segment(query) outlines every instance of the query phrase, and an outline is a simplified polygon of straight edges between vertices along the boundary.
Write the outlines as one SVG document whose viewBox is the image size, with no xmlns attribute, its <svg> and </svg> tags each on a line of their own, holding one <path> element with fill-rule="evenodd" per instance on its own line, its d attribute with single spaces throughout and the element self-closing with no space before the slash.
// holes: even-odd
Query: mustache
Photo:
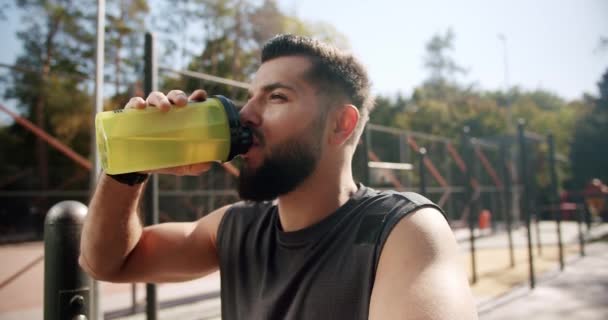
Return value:
<svg viewBox="0 0 608 320">
<path fill-rule="evenodd" d="M 265 140 L 264 136 L 260 130 L 256 128 L 250 127 L 248 128 L 251 130 L 252 134 L 257 141 L 259 145 L 263 146 L 264 144 L 265 146 Z"/>
</svg>

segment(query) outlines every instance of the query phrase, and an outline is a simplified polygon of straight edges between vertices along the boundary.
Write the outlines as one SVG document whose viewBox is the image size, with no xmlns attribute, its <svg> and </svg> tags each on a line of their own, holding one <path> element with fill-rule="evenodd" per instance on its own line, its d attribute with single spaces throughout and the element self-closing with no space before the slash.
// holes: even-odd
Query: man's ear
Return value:
<svg viewBox="0 0 608 320">
<path fill-rule="evenodd" d="M 330 144 L 336 145 L 340 145 L 345 143 L 350 138 L 354 131 L 357 125 L 360 115 L 358 109 L 354 105 L 350 104 L 346 104 L 335 109 L 332 118 L 332 129 L 330 133 L 329 140 Z"/>
</svg>

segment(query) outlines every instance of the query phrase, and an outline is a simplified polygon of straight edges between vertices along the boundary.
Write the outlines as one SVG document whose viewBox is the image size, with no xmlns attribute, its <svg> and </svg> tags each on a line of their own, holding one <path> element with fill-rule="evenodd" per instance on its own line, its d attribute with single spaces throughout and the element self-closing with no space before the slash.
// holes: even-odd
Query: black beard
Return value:
<svg viewBox="0 0 608 320">
<path fill-rule="evenodd" d="M 246 164 L 242 167 L 238 181 L 238 192 L 240 197 L 245 200 L 258 201 L 269 201 L 292 191 L 304 181 L 308 177 L 312 174 L 319 160 L 320 154 L 319 146 L 321 141 L 320 137 L 313 133 L 312 142 L 291 139 L 271 149 L 270 156 L 266 157 L 261 166 L 257 169 L 248 168 Z"/>
</svg>

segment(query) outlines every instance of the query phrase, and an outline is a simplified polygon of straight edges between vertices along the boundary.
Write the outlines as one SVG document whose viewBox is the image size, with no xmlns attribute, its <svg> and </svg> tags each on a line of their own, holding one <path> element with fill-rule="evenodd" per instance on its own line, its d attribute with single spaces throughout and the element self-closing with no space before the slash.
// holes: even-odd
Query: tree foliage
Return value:
<svg viewBox="0 0 608 320">
<path fill-rule="evenodd" d="M 599 97 L 592 100 L 593 104 L 592 109 L 579 120 L 575 126 L 573 139 L 570 152 L 570 158 L 572 165 L 573 180 L 575 186 L 582 187 L 594 178 L 598 178 L 605 182 L 608 181 L 608 168 L 605 164 L 608 157 L 608 68 L 598 84 L 599 90 Z"/>
<path fill-rule="evenodd" d="M 236 0 L 204 0 L 186 1 L 166 0 L 168 5 L 186 8 L 186 7 L 199 8 L 191 13 L 197 25 L 201 26 L 205 31 L 199 42 L 203 44 L 198 52 L 189 50 L 182 51 L 182 60 L 190 61 L 185 68 L 189 70 L 245 82 L 249 81 L 259 64 L 259 56 L 263 44 L 276 34 L 283 33 L 289 33 L 313 36 L 322 40 L 332 42 L 343 47 L 348 47 L 348 42 L 345 37 L 329 24 L 321 22 L 310 23 L 283 12 L 275 0 L 265 0 L 257 6 L 252 1 Z M 187 91 L 192 91 L 198 88 L 205 88 L 208 92 L 226 95 L 240 101 L 246 99 L 247 92 L 241 89 L 188 77 L 169 75 L 163 78 L 163 87 L 168 90 L 175 88 L 181 88 Z M 171 36 L 175 31 L 176 23 L 170 23 L 160 30 L 167 33 L 165 44 L 172 49 L 179 46 L 175 38 Z M 176 17 L 168 16 L 165 21 L 173 21 Z M 186 24 L 182 24 L 179 28 L 187 28 Z"/>
<path fill-rule="evenodd" d="M 377 98 L 376 109 L 372 112 L 370 121 L 373 123 L 452 138 L 457 141 L 461 134 L 464 126 L 469 126 L 471 135 L 475 137 L 496 138 L 506 135 L 515 135 L 515 119 L 522 118 L 527 120 L 526 130 L 545 135 L 552 132 L 555 137 L 557 152 L 563 155 L 579 151 L 570 150 L 574 131 L 579 135 L 579 126 L 590 132 L 597 132 L 598 124 L 592 127 L 582 123 L 576 124 L 578 119 L 589 112 L 591 104 L 603 105 L 598 101 L 606 101 L 608 86 L 600 87 L 601 95 L 597 102 L 589 97 L 569 102 L 550 92 L 543 90 L 525 91 L 515 87 L 507 91 L 486 91 L 456 81 L 455 75 L 466 71 L 451 56 L 455 34 L 449 29 L 445 34 L 437 34 L 431 38 L 426 47 L 425 65 L 429 71 L 429 77 L 420 85 L 415 87 L 410 98 L 399 95 L 397 99 L 382 96 Z M 539 175 L 538 179 L 547 182 L 547 177 Z M 542 145 L 540 152 L 546 152 L 546 145 Z M 603 121 L 600 116 L 593 120 L 597 122 Z M 588 147 L 593 150 L 594 142 Z M 568 171 L 561 170 L 562 176 Z M 588 170 L 596 172 L 596 168 Z"/>
<path fill-rule="evenodd" d="M 5 91 L 5 97 L 15 99 L 21 113 L 37 125 L 65 143 L 73 145 L 78 151 L 83 152 L 86 145 L 89 127 L 90 103 L 85 80 L 92 70 L 93 52 L 92 46 L 93 30 L 90 7 L 94 7 L 94 1 L 17 0 L 17 7 L 28 12 L 23 18 L 22 26 L 16 35 L 23 45 L 24 51 L 14 64 L 31 68 L 26 70 L 13 69 L 9 81 L 9 85 Z M 22 165 L 33 165 L 33 161 L 37 162 L 37 178 L 32 178 L 41 188 L 46 188 L 62 179 L 56 171 L 49 169 L 49 162 L 61 161 L 57 154 L 53 152 L 49 153 L 46 143 L 40 139 L 35 139 L 31 134 L 21 137 L 22 141 L 35 145 L 36 149 L 28 148 L 21 152 L 26 156 Z M 24 131 L 20 129 L 13 129 L 15 133 Z"/>
<path fill-rule="evenodd" d="M 449 52 L 454 49 L 453 42 L 455 38 L 455 34 L 450 27 L 444 34 L 435 34 L 426 45 L 427 57 L 426 55 L 424 65 L 430 72 L 430 77 L 428 82 L 434 84 L 441 84 L 452 80 L 455 75 L 460 74 L 466 74 L 466 69 L 458 64 L 450 57 Z"/>
<path fill-rule="evenodd" d="M 119 95 L 125 91 L 124 87 L 134 82 L 138 75 L 143 69 L 143 62 L 141 58 L 145 31 L 145 19 L 149 11 L 147 0 L 111 0 L 106 2 L 106 26 L 105 31 L 106 51 L 106 78 L 114 85 L 114 95 Z"/>
<path fill-rule="evenodd" d="M 333 37 L 344 44 L 346 39 L 326 23 L 310 24 L 283 12 L 274 0 L 257 1 L 241 0 L 157 0 L 151 9 L 149 0 L 106 0 L 106 12 L 105 75 L 107 79 L 105 109 L 121 108 L 132 95 L 141 95 L 144 32 L 148 30 L 156 31 L 160 40 L 161 64 L 177 69 L 188 69 L 241 81 L 248 81 L 257 66 L 259 52 L 263 43 L 275 34 L 290 31 L 311 35 L 318 33 L 324 40 Z M 0 18 L 10 10 L 20 10 L 24 12 L 17 36 L 24 49 L 15 62 L 16 67 L 3 80 L 4 98 L 13 100 L 20 114 L 86 158 L 89 154 L 92 123 L 93 82 L 97 7 L 95 0 L 15 0 L 13 5 L 0 4 Z M 36 170 L 22 183 L 44 189 L 61 186 L 65 179 L 80 169 L 62 154 L 18 124 L 13 124 L 0 130 L 0 151 L 3 155 L 0 174 L 7 178 L 31 167 Z M 203 87 L 213 94 L 222 94 L 244 100 L 245 91 L 194 79 L 164 73 L 164 88 L 179 88 L 189 91 Z M 87 181 L 80 181 L 80 187 L 87 187 Z"/>
</svg>

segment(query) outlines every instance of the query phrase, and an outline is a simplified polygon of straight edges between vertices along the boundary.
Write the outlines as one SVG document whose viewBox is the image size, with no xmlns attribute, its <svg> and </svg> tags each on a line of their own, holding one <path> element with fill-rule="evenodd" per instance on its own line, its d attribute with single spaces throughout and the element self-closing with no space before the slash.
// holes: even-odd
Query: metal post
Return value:
<svg viewBox="0 0 608 320">
<path fill-rule="evenodd" d="M 584 237 L 582 223 L 583 225 L 583 217 L 585 209 L 584 206 L 585 205 L 577 204 L 576 210 L 577 212 L 577 225 L 578 229 L 579 245 L 580 256 L 583 257 L 585 256 L 585 241 Z"/>
<path fill-rule="evenodd" d="M 97 0 L 97 8 L 96 53 L 95 76 L 95 100 L 93 113 L 93 121 L 96 115 L 96 114 L 103 111 L 103 98 L 104 76 L 104 58 L 105 12 L 105 0 Z M 91 172 L 91 189 L 94 190 L 101 167 L 97 151 L 95 129 L 93 125 L 91 137 L 91 149 L 93 169 Z"/>
<path fill-rule="evenodd" d="M 560 265 L 560 270 L 564 270 L 564 266 L 563 247 L 561 231 L 561 212 L 559 204 L 558 183 L 558 179 L 556 167 L 555 152 L 554 138 L 553 134 L 549 134 L 547 138 L 548 145 L 549 151 L 549 163 L 551 187 L 550 207 L 552 210 L 555 218 L 558 244 L 559 261 Z"/>
<path fill-rule="evenodd" d="M 455 196 L 451 195 L 448 200 L 447 205 L 447 212 L 446 212 L 448 219 L 448 221 L 452 221 L 452 216 L 455 211 L 454 210 L 454 197 Z M 449 181 L 451 186 L 453 179 L 452 166 L 450 163 L 450 156 L 445 156 L 445 165 L 447 173 L 447 181 Z M 448 152 L 447 149 L 448 147 L 446 142 L 443 143 L 444 147 L 444 152 Z"/>
<path fill-rule="evenodd" d="M 422 146 L 419 150 L 419 172 L 420 184 L 419 186 L 420 190 L 420 194 L 425 195 L 426 195 L 427 192 L 426 187 L 426 173 L 424 165 L 424 161 L 426 156 L 427 150 L 423 147 Z"/>
<path fill-rule="evenodd" d="M 155 49 L 155 39 L 152 33 L 148 32 L 145 36 L 145 51 L 144 82 L 144 89 L 146 97 L 152 92 L 157 90 L 157 80 L 158 72 L 157 59 Z M 146 188 L 144 197 L 145 219 L 145 225 L 150 225 L 157 224 L 159 220 L 158 205 L 158 178 L 157 174 L 152 174 Z M 158 312 L 157 289 L 155 284 L 146 284 L 146 315 L 148 320 L 156 320 Z"/>
<path fill-rule="evenodd" d="M 95 81 L 95 98 L 94 109 L 92 115 L 94 124 L 94 118 L 96 114 L 103 111 L 103 102 L 104 96 L 103 92 L 104 84 L 105 30 L 105 0 L 97 0 L 97 7 L 96 46 Z M 90 189 L 92 195 L 96 187 L 99 174 L 101 170 L 101 166 L 97 149 L 95 127 L 92 125 L 91 140 L 91 155 L 92 169 L 90 173 Z M 91 310 L 92 319 L 102 318 L 99 291 L 99 286 L 97 281 L 93 280 L 92 285 Z"/>
<path fill-rule="evenodd" d="M 371 186 L 370 171 L 368 164 L 369 162 L 369 149 L 370 151 L 372 141 L 371 140 L 371 130 L 370 128 L 366 128 L 364 132 L 364 137 L 362 153 L 363 159 L 365 159 L 364 172 L 363 177 L 363 181 L 365 181 L 366 185 Z"/>
<path fill-rule="evenodd" d="M 466 125 L 463 129 L 462 140 L 463 155 L 468 166 L 465 172 L 465 186 L 466 198 L 468 202 L 468 224 L 470 235 L 469 239 L 470 241 L 470 250 L 472 279 L 471 280 L 473 284 L 477 282 L 476 254 L 475 241 L 475 215 L 476 209 L 473 189 L 471 183 L 472 183 L 474 168 L 473 162 L 471 141 L 470 134 L 470 128 Z"/>
<path fill-rule="evenodd" d="M 510 267 L 515 267 L 515 263 L 513 243 L 512 230 L 512 214 L 510 197 L 512 184 L 511 179 L 507 165 L 508 153 L 508 149 L 506 141 L 502 141 L 500 145 L 501 173 L 502 173 L 503 187 L 501 191 L 502 195 L 501 199 L 503 204 L 503 212 L 506 224 L 508 240 L 509 252 L 510 263 Z"/>
<path fill-rule="evenodd" d="M 583 205 L 584 210 L 583 211 L 583 215 L 587 233 L 590 232 L 592 221 L 591 216 L 591 212 L 587 204 L 586 205 L 586 201 L 582 201 L 584 202 L 584 207 Z"/>
<path fill-rule="evenodd" d="M 505 91 L 506 105 L 505 109 L 506 113 L 506 120 L 507 132 L 510 133 L 513 127 L 512 120 L 511 109 L 509 95 L 509 69 L 508 62 L 507 41 L 507 37 L 502 33 L 498 35 L 499 40 L 503 43 L 503 47 L 504 69 L 504 79 Z"/>
<path fill-rule="evenodd" d="M 542 244 L 541 240 L 540 221 L 540 214 L 538 210 L 535 210 L 534 219 L 534 225 L 535 229 L 537 246 L 537 250 L 539 257 L 542 256 Z"/>
<path fill-rule="evenodd" d="M 136 283 L 132 283 L 131 286 L 131 304 L 132 302 L 131 309 L 131 314 L 135 314 L 137 311 L 137 285 Z"/>
<path fill-rule="evenodd" d="M 51 207 L 45 219 L 44 232 L 44 247 L 45 251 L 44 264 L 44 320 L 80 319 L 96 319 L 96 315 L 92 312 L 91 303 L 92 294 L 91 290 L 92 280 L 80 267 L 78 261 L 80 250 L 80 237 L 83 223 L 88 210 L 84 204 L 74 201 L 63 201 Z"/>
<path fill-rule="evenodd" d="M 535 172 L 536 171 L 532 170 L 526 180 L 529 189 L 525 190 L 528 196 L 529 206 L 530 211 L 533 215 L 533 219 L 536 237 L 536 241 L 538 256 L 542 256 L 542 246 L 540 225 L 541 215 L 540 211 L 538 207 L 537 194 L 537 183 L 535 177 Z M 539 156 L 539 152 L 531 152 L 531 159 L 528 163 L 534 164 L 538 161 L 534 158 Z"/>
<path fill-rule="evenodd" d="M 523 185 L 522 199 L 520 203 L 521 209 L 524 212 L 526 224 L 529 267 L 529 274 L 530 286 L 533 290 L 535 286 L 534 261 L 532 247 L 532 239 L 530 227 L 530 205 L 528 197 L 529 197 L 528 192 L 530 189 L 528 181 L 528 171 L 526 141 L 524 132 L 525 120 L 519 118 L 518 123 L 518 133 L 519 147 L 521 180 Z"/>
</svg>

